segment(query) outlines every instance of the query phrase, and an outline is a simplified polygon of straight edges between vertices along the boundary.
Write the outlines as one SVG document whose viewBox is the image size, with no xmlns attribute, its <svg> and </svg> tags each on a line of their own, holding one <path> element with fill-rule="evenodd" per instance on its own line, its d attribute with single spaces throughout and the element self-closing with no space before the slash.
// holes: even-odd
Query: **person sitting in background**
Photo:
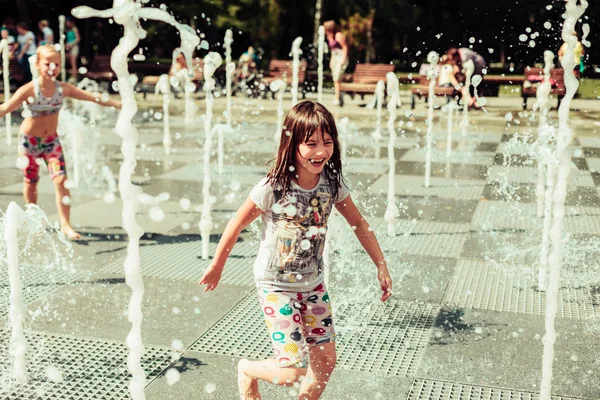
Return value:
<svg viewBox="0 0 600 400">
<path fill-rule="evenodd" d="M 16 45 L 15 39 L 12 35 L 11 37 L 9 30 L 4 26 L 3 25 L 0 29 L 0 31 L 1 39 L 6 40 L 8 44 L 9 53 L 12 54 Z"/>
<path fill-rule="evenodd" d="M 458 66 L 454 64 L 451 64 L 447 56 L 445 55 L 440 58 L 440 67 L 437 85 L 443 87 L 453 87 L 457 90 L 461 90 L 461 85 L 458 81 L 456 76 L 459 72 Z"/>
<path fill-rule="evenodd" d="M 17 59 L 19 64 L 24 72 L 24 84 L 32 80 L 32 75 L 29 62 L 29 57 L 35 54 L 37 49 L 34 33 L 30 31 L 26 23 L 20 22 L 16 27 L 18 33 L 17 42 L 19 45 L 19 49 L 13 52 L 18 52 Z"/>
<path fill-rule="evenodd" d="M 54 44 L 54 34 L 52 30 L 49 26 L 49 22 L 46 20 L 43 20 L 39 21 L 38 26 L 42 34 L 42 37 L 39 44 L 41 45 L 48 44 Z"/>
<path fill-rule="evenodd" d="M 172 65 L 169 73 L 171 76 L 171 86 L 175 89 L 176 96 L 185 90 L 185 85 L 189 80 L 187 63 L 185 57 L 183 53 L 179 53 L 176 58 Z"/>
<path fill-rule="evenodd" d="M 247 51 L 243 53 L 240 57 L 238 64 L 238 70 L 237 79 L 247 79 L 251 74 L 255 72 L 256 68 L 256 64 L 258 61 L 258 57 L 253 47 L 254 46 L 249 46 Z"/>
<path fill-rule="evenodd" d="M 460 73 L 467 75 L 479 75 L 483 78 L 487 72 L 486 63 L 483 57 L 474 51 L 468 48 L 450 48 L 447 53 L 448 62 L 457 66 Z M 474 95 L 475 88 L 470 84 L 468 91 L 465 85 L 461 88 L 462 99 L 468 103 L 468 107 L 473 107 L 478 108 L 476 104 L 477 99 Z M 471 71 L 467 71 L 467 66 L 470 66 Z"/>
</svg>

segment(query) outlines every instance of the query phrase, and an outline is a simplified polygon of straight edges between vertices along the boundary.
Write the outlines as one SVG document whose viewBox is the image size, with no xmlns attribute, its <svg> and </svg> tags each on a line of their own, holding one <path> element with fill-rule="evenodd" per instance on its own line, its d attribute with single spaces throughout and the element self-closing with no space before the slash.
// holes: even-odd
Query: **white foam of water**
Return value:
<svg viewBox="0 0 600 400">
<path fill-rule="evenodd" d="M 431 67 L 428 73 L 429 77 L 428 100 L 427 136 L 426 151 L 426 162 L 425 181 L 424 185 L 427 189 L 430 185 L 431 167 L 431 162 L 432 154 L 431 156 L 432 140 L 433 118 L 433 110 L 435 95 L 435 86 L 437 79 L 437 64 L 439 60 L 439 55 L 433 51 L 428 54 L 427 59 Z"/>
<path fill-rule="evenodd" d="M 392 72 L 386 74 L 388 84 L 387 88 L 389 99 L 387 107 L 389 113 L 388 124 L 389 139 L 388 144 L 388 159 L 389 163 L 388 178 L 388 186 L 387 205 L 384 218 L 388 225 L 388 235 L 395 235 L 395 222 L 398 215 L 398 209 L 396 204 L 395 187 L 395 168 L 396 164 L 395 155 L 395 149 L 396 133 L 394 124 L 397 117 L 397 106 L 396 102 L 398 97 L 397 93 L 399 88 L 399 84 L 397 76 Z"/>
<path fill-rule="evenodd" d="M 575 29 L 575 24 L 587 8 L 588 4 L 587 0 L 580 0 L 580 5 L 577 5 L 577 0 L 567 0 L 566 5 L 566 16 L 563 24 L 562 35 L 563 41 L 567 43 L 567 50 L 562 60 L 566 92 L 559 108 L 559 127 L 557 137 L 557 159 L 559 164 L 556 185 L 553 195 L 554 204 L 552 212 L 552 225 L 550 232 L 552 247 L 548 260 L 549 270 L 546 297 L 545 329 L 542 368 L 542 377 L 540 385 L 540 400 L 551 400 L 554 353 L 554 344 L 556 340 L 556 334 L 554 325 L 558 306 L 558 295 L 560 274 L 562 263 L 562 222 L 565 211 L 564 207 L 567 191 L 567 180 L 570 172 L 571 162 L 567 148 L 572 138 L 572 134 L 569 125 L 569 112 L 571 101 L 580 84 L 574 74 L 574 52 L 577 40 L 572 34 Z"/>
<path fill-rule="evenodd" d="M 59 15 L 58 20 L 59 18 L 59 44 L 61 64 L 61 81 L 66 81 L 66 67 L 65 44 L 65 27 L 66 17 L 63 15 Z"/>
<path fill-rule="evenodd" d="M 211 183 L 210 166 L 210 156 L 211 152 L 213 131 L 211 126 L 213 113 L 213 96 L 212 91 L 215 85 L 214 73 L 222 62 L 221 56 L 217 53 L 211 51 L 204 59 L 204 76 L 205 82 L 204 89 L 206 92 L 206 111 L 204 123 L 205 139 L 203 161 L 204 178 L 203 181 L 203 204 L 201 218 L 199 224 L 202 242 L 202 260 L 208 259 L 209 253 L 210 232 L 212 231 L 213 225 L 211 217 L 210 187 Z"/>
<path fill-rule="evenodd" d="M 9 53 L 8 42 L 5 38 L 0 41 L 0 49 L 2 52 L 3 66 L 4 88 L 4 102 L 8 101 L 10 99 L 9 64 Z M 5 117 L 6 129 L 6 142 L 8 146 L 12 146 L 12 128 L 11 113 L 6 113 Z"/>
<path fill-rule="evenodd" d="M 233 74 L 235 70 L 235 65 L 232 61 L 231 56 L 231 43 L 233 43 L 233 34 L 231 29 L 227 29 L 225 35 L 224 42 L 225 52 L 226 60 L 225 58 L 226 68 L 226 87 L 227 115 L 226 117 L 228 126 L 232 127 L 232 106 L 231 102 L 232 82 Z"/>
<path fill-rule="evenodd" d="M 170 115 L 169 110 L 170 98 L 170 94 L 171 88 L 169 75 L 163 73 L 159 78 L 155 88 L 155 94 L 161 93 L 163 97 L 163 139 L 162 141 L 165 155 L 169 155 L 171 153 L 172 141 L 170 131 Z"/>
<path fill-rule="evenodd" d="M 320 25 L 318 29 L 318 59 L 317 57 L 318 65 L 318 84 L 317 88 L 318 96 L 318 102 L 322 104 L 323 98 L 322 99 L 323 94 L 322 92 L 323 86 L 323 58 L 324 48 L 325 34 L 325 30 L 324 26 Z"/>
<path fill-rule="evenodd" d="M 298 100 L 299 79 L 300 59 L 300 55 L 302 54 L 302 50 L 300 48 L 302 41 L 302 37 L 298 37 L 293 41 L 291 53 L 292 57 L 292 86 L 291 90 L 292 98 L 292 107 L 296 104 Z"/>
<path fill-rule="evenodd" d="M 270 85 L 270 90 L 276 93 L 276 97 L 278 102 L 277 117 L 277 125 L 274 137 L 277 144 L 281 137 L 283 129 L 284 110 L 283 107 L 283 97 L 287 87 L 287 83 L 283 80 L 279 79 L 274 81 Z"/>
</svg>

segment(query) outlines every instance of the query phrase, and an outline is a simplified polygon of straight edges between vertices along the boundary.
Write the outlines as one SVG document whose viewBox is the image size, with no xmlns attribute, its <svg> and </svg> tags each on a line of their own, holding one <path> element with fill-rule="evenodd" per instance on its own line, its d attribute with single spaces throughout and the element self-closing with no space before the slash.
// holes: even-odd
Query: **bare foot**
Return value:
<svg viewBox="0 0 600 400">
<path fill-rule="evenodd" d="M 243 359 L 238 362 L 238 385 L 240 397 L 241 400 L 260 400 L 261 398 L 258 387 L 258 381 L 247 376 L 244 372 L 248 365 L 249 361 L 247 359 Z"/>
<path fill-rule="evenodd" d="M 81 235 L 77 232 L 69 225 L 61 227 L 61 231 L 70 239 L 73 240 L 77 240 L 81 239 Z"/>
</svg>

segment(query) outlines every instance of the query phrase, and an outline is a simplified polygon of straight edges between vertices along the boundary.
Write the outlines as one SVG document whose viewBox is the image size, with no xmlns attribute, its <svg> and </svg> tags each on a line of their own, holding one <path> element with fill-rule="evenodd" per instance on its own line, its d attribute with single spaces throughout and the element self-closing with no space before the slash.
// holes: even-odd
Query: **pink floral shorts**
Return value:
<svg viewBox="0 0 600 400">
<path fill-rule="evenodd" d="M 29 136 L 22 134 L 19 144 L 19 155 L 27 156 L 29 163 L 24 169 L 24 181 L 30 183 L 36 183 L 39 179 L 39 165 L 36 160 L 42 158 L 47 166 L 52 179 L 58 176 L 66 174 L 65 160 L 57 132 L 45 137 L 41 137 Z"/>
</svg>

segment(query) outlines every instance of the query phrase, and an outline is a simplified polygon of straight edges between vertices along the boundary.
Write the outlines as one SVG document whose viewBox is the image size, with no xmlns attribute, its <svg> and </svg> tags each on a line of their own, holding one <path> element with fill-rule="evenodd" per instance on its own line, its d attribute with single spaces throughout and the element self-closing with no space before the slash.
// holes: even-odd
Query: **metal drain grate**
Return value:
<svg viewBox="0 0 600 400">
<path fill-rule="evenodd" d="M 417 378 L 413 382 L 408 395 L 407 400 L 452 400 L 457 399 L 480 400 L 539 400 L 539 393 L 528 392 L 506 389 L 482 386 L 476 386 L 465 384 Z M 566 397 L 552 395 L 552 400 L 583 400 L 582 398 Z"/>
<path fill-rule="evenodd" d="M 450 157 L 446 156 L 445 150 L 436 149 L 432 149 L 432 162 L 443 163 L 449 162 L 453 164 L 482 165 L 489 165 L 493 163 L 495 155 L 495 152 L 480 152 L 474 151 L 470 152 L 460 151 L 453 151 Z M 426 162 L 426 149 L 410 149 L 405 155 L 401 157 L 401 161 L 414 162 Z"/>
<path fill-rule="evenodd" d="M 42 286 L 24 286 L 22 290 L 23 301 L 25 305 L 27 305 L 41 298 L 48 297 L 57 289 L 57 285 L 46 285 Z M 10 297 L 10 287 L 4 287 L 0 289 L 0 316 L 3 316 L 9 313 Z"/>
<path fill-rule="evenodd" d="M 200 279 L 204 270 L 209 264 L 212 259 L 204 260 L 200 259 L 201 249 L 201 241 L 196 239 L 192 241 L 185 237 L 176 237 L 165 243 L 140 247 L 140 260 L 143 276 L 196 281 Z M 253 271 L 253 265 L 258 249 L 258 243 L 251 241 L 240 241 L 235 245 L 226 265 L 222 278 L 221 283 L 233 285 L 254 286 Z M 120 258 L 102 267 L 103 272 L 112 273 L 123 273 L 124 258 Z M 210 255 L 214 254 L 217 244 L 211 242 L 209 247 Z"/>
<path fill-rule="evenodd" d="M 460 259 L 457 264 L 453 276 L 443 299 L 443 303 L 455 307 L 460 307 L 526 314 L 545 315 L 545 293 L 536 290 L 537 282 L 528 274 L 514 270 L 507 271 L 503 265 L 492 266 L 484 261 Z M 558 315 L 564 318 L 579 319 L 589 319 L 600 318 L 600 314 L 593 296 L 588 287 L 572 287 L 562 286 L 559 292 L 558 307 Z"/>
<path fill-rule="evenodd" d="M 537 171 L 537 167 L 500 166 L 490 166 L 488 170 L 488 182 L 503 182 L 507 181 L 511 184 L 526 183 L 536 184 L 538 179 Z M 574 183 L 576 186 L 589 187 L 595 187 L 590 171 L 584 170 L 573 170 L 571 180 L 574 176 Z"/>
<path fill-rule="evenodd" d="M 395 178 L 396 196 L 431 196 L 450 199 L 473 200 L 479 200 L 486 185 L 485 181 L 479 180 L 455 179 L 449 179 L 437 177 L 431 177 L 431 184 L 429 188 L 424 188 L 424 178 L 420 176 L 396 175 Z M 380 178 L 371 185 L 368 189 L 369 193 L 387 193 L 388 183 L 388 176 Z"/>
<path fill-rule="evenodd" d="M 404 376 L 414 374 L 428 341 L 435 318 L 436 308 L 429 304 L 420 304 L 397 301 L 389 301 L 386 305 L 364 303 L 336 310 L 335 320 L 341 319 L 346 315 L 351 315 L 354 321 L 364 327 L 348 334 L 339 334 L 336 342 L 338 351 L 338 367 L 356 371 L 376 371 L 386 374 Z M 256 295 L 252 294 L 245 298 L 195 343 L 191 346 L 190 350 L 224 355 L 262 359 L 271 357 L 271 346 Z"/>
<path fill-rule="evenodd" d="M 542 230 L 543 219 L 537 217 L 537 205 L 534 203 L 522 203 L 495 201 L 482 201 L 478 203 L 472 218 L 472 226 L 485 229 L 508 229 L 531 230 Z M 600 208 L 592 207 L 566 206 L 563 222 L 564 230 L 569 233 L 600 234 Z"/>
<path fill-rule="evenodd" d="M 129 395 L 127 387 L 130 377 L 127 368 L 127 348 L 123 343 L 36 333 L 26 335 L 30 347 L 27 356 L 28 371 L 30 378 L 29 384 L 13 386 L 8 392 L 0 392 L 9 399 L 35 399 L 39 398 L 82 399 L 90 400 L 101 399 L 128 399 Z M 172 351 L 166 348 L 148 347 L 142 359 L 142 365 L 147 375 L 148 383 L 171 364 Z M 47 366 L 54 366 L 63 373 L 63 382 L 56 384 L 46 379 L 45 370 Z M 9 368 L 8 346 L 9 334 L 4 331 L 1 340 L 6 368 Z"/>
</svg>

